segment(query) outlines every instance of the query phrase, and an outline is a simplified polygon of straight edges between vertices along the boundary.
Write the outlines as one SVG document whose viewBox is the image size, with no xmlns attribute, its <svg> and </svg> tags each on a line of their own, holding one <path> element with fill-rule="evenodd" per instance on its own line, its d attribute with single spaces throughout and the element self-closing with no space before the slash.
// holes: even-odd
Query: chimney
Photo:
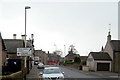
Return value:
<svg viewBox="0 0 120 80">
<path fill-rule="evenodd" d="M 34 42 L 34 34 L 31 34 L 31 39 L 33 45 Z"/>
<path fill-rule="evenodd" d="M 25 40 L 25 35 L 21 35 L 22 40 Z"/>
<path fill-rule="evenodd" d="M 111 36 L 109 31 L 108 33 L 107 40 L 110 41 L 111 41 Z"/>
<path fill-rule="evenodd" d="M 33 41 L 34 37 L 34 34 L 31 34 L 31 38 Z"/>
<path fill-rule="evenodd" d="M 49 55 L 49 50 L 48 53 Z"/>
<path fill-rule="evenodd" d="M 16 34 L 13 34 L 13 39 L 16 39 Z"/>
<path fill-rule="evenodd" d="M 110 36 L 111 28 L 110 30 L 111 24 L 109 24 L 109 30 L 107 38 L 107 41 L 111 41 L 111 34 Z"/>
</svg>

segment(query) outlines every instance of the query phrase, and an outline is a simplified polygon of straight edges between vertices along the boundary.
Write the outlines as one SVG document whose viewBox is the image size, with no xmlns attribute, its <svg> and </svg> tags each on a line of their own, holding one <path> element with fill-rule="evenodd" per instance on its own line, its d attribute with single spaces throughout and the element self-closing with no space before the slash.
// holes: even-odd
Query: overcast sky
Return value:
<svg viewBox="0 0 120 80">
<path fill-rule="evenodd" d="M 118 4 L 117 0 L 104 0 L 104 2 L 100 0 L 92 0 L 88 2 L 87 0 L 84 1 L 80 0 L 52 0 L 33 0 L 35 1 L 29 0 L 25 0 L 27 1 L 22 0 L 18 1 L 14 0 L 5 0 L 0 3 L 0 31 L 2 35 L 3 39 L 11 39 L 13 38 L 13 34 L 17 34 L 17 39 L 20 39 L 21 37 L 25 32 L 25 11 L 24 7 L 26 6 L 30 6 L 31 8 L 32 9 L 27 9 L 27 39 L 29 39 L 32 33 L 33 35 L 34 33 L 34 41 L 35 49 L 41 49 L 47 52 L 48 51 L 53 52 L 56 48 L 64 52 L 64 45 L 66 45 L 66 55 L 70 45 L 74 45 L 76 49 L 80 55 L 88 55 L 90 51 L 100 51 L 102 46 L 104 47 L 106 43 L 109 29 L 109 24 L 111 24 L 111 28 L 110 26 L 112 38 L 114 40 L 118 39 Z"/>
</svg>

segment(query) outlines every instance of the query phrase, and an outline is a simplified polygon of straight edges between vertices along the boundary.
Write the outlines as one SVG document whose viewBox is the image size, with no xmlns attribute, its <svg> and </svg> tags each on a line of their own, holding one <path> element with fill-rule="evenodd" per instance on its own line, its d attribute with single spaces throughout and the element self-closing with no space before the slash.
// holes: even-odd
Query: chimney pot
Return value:
<svg viewBox="0 0 120 80">
<path fill-rule="evenodd" d="M 16 34 L 13 34 L 13 39 L 16 39 Z"/>
<path fill-rule="evenodd" d="M 33 41 L 34 37 L 34 34 L 31 34 L 31 38 Z"/>
<path fill-rule="evenodd" d="M 23 41 L 24 39 L 25 41 L 25 35 L 21 35 Z"/>
</svg>

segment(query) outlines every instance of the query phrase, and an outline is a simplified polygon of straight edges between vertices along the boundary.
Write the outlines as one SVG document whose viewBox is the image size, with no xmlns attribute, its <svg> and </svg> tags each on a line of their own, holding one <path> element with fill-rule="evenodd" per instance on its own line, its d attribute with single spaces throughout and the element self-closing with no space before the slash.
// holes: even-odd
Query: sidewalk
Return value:
<svg viewBox="0 0 120 80">
<path fill-rule="evenodd" d="M 30 73 L 26 75 L 26 80 L 39 80 L 40 76 L 39 78 L 39 74 L 40 70 L 38 68 L 37 70 L 37 65 L 34 65 L 30 71 Z"/>
</svg>

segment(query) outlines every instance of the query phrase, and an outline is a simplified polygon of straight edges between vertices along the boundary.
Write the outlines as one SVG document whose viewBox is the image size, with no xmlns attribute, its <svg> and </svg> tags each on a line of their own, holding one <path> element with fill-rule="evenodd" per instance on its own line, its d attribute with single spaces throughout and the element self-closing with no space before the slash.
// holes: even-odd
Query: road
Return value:
<svg viewBox="0 0 120 80">
<path fill-rule="evenodd" d="M 66 67 L 60 67 L 61 71 L 64 72 L 65 80 L 117 80 L 119 79 L 112 78 L 107 76 L 102 73 L 103 74 L 98 74 L 97 72 L 97 75 L 94 71 L 94 74 L 92 74 L 88 72 L 83 72 L 79 70 L 74 69 Z M 39 73 L 41 70 L 36 68 L 38 67 L 36 66 L 34 66 L 33 68 L 27 76 L 27 80 L 40 80 L 41 76 L 40 78 Z M 112 73 L 111 75 L 113 75 Z"/>
<path fill-rule="evenodd" d="M 64 73 L 65 78 L 100 78 L 100 77 L 93 75 L 95 76 L 91 75 L 87 74 L 88 73 L 83 73 L 79 71 L 68 68 L 62 67 L 60 67 L 61 69 Z"/>
</svg>

